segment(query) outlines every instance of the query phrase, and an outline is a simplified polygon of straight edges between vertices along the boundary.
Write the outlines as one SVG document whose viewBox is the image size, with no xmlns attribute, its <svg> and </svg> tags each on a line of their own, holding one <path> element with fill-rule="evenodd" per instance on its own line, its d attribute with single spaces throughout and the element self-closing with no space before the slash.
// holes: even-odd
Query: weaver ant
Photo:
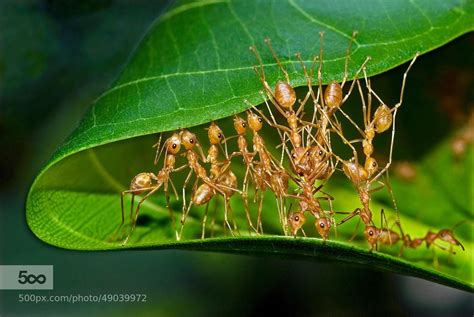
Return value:
<svg viewBox="0 0 474 317">
<path fill-rule="evenodd" d="M 183 191 L 183 212 L 181 220 L 181 229 L 179 239 L 181 238 L 182 233 L 186 219 L 191 207 L 193 204 L 200 205 L 207 203 L 215 194 L 216 192 L 220 194 L 224 197 L 225 204 L 224 219 L 227 226 L 231 234 L 234 235 L 233 231 L 228 219 L 229 200 L 233 192 L 239 192 L 236 188 L 237 179 L 233 173 L 219 174 L 212 176 L 215 178 L 208 177 L 206 170 L 199 162 L 199 156 L 194 150 L 195 145 L 203 152 L 197 140 L 196 135 L 188 130 L 185 129 L 180 132 L 181 142 L 186 150 L 186 157 L 190 170 L 186 178 L 182 189 Z M 193 173 L 197 176 L 193 188 L 193 197 L 188 207 L 186 209 L 185 189 Z M 198 188 L 198 183 L 200 179 L 204 184 Z"/>
<path fill-rule="evenodd" d="M 122 214 L 121 223 L 111 239 L 114 240 L 115 236 L 120 230 L 124 223 L 124 196 L 130 193 L 132 196 L 131 200 L 130 219 L 131 223 L 133 223 L 130 231 L 122 245 L 125 245 L 128 241 L 135 228 L 140 208 L 144 201 L 146 201 L 149 197 L 163 186 L 170 215 L 174 229 L 176 230 L 175 225 L 173 212 L 169 203 L 168 184 L 171 184 L 177 198 L 178 196 L 175 187 L 170 177 L 170 173 L 179 171 L 183 169 L 185 165 L 175 169 L 176 156 L 179 152 L 181 147 L 181 141 L 180 137 L 176 132 L 170 137 L 168 138 L 160 152 L 165 149 L 164 167 L 155 175 L 154 173 L 141 173 L 135 176 L 132 180 L 129 189 L 122 192 L 121 195 L 121 208 Z M 147 194 L 139 201 L 134 216 L 133 213 L 134 197 L 143 193 Z M 157 156 L 155 156 L 155 164 L 159 158 L 158 149 L 160 148 L 161 136 L 160 137 L 160 141 L 154 145 L 157 149 Z M 176 236 L 178 239 L 178 234 L 176 231 Z"/>
</svg>

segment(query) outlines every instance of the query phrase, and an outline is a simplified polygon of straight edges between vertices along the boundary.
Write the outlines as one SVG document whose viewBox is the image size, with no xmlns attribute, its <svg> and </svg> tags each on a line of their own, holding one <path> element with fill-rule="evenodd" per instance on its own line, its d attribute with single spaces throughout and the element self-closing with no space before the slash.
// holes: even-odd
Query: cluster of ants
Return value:
<svg viewBox="0 0 474 317">
<path fill-rule="evenodd" d="M 448 250 L 436 241 L 444 241 L 451 245 L 449 249 L 452 253 L 452 245 L 465 248 L 455 237 L 452 229 L 443 229 L 437 232 L 429 232 L 423 237 L 413 239 L 403 231 L 398 218 L 397 223 L 400 234 L 389 228 L 382 209 L 381 228 L 374 225 L 370 203 L 372 193 L 384 187 L 388 188 L 398 215 L 395 201 L 389 185 L 379 180 L 388 170 L 391 164 L 395 132 L 395 121 L 398 109 L 402 105 L 404 89 L 407 75 L 419 54 L 414 57 L 403 76 L 399 102 L 390 109 L 372 89 L 366 73 L 366 65 L 370 57 L 365 60 L 356 73 L 346 94 L 342 93 L 347 82 L 348 65 L 351 45 L 356 35 L 355 31 L 346 52 L 344 78 L 341 83 L 332 82 L 323 89 L 321 72 L 323 63 L 323 33 L 319 33 L 321 42 L 319 56 L 314 56 L 308 69 L 300 54 L 296 54 L 306 79 L 308 91 L 303 99 L 297 99 L 295 91 L 291 85 L 289 75 L 275 52 L 269 39 L 264 40 L 286 80 L 277 81 L 273 89 L 267 81 L 263 63 L 255 46 L 250 47 L 259 65 L 253 67 L 263 85 L 262 98 L 269 115 L 246 100 L 248 107 L 246 119 L 236 114 L 234 118 L 235 136 L 226 138 L 220 127 L 213 121 L 207 130 L 210 146 L 206 156 L 195 134 L 185 128 L 175 132 L 161 145 L 161 135 L 156 147 L 155 166 L 164 152 L 163 168 L 156 173 L 140 173 L 132 179 L 129 189 L 121 193 L 122 221 L 113 238 L 113 240 L 124 224 L 124 195 L 132 194 L 130 211 L 131 227 L 123 243 L 127 243 L 135 228 L 140 208 L 144 201 L 160 189 L 164 189 L 167 204 L 177 240 L 181 239 L 185 223 L 192 206 L 207 205 L 202 225 L 202 239 L 206 233 L 207 206 L 214 196 L 224 197 L 224 226 L 233 237 L 238 231 L 235 221 L 231 219 L 230 199 L 236 194 L 241 195 L 250 234 L 263 235 L 262 208 L 264 193 L 269 189 L 275 196 L 279 219 L 284 235 L 296 237 L 300 231 L 306 237 L 303 227 L 309 215 L 314 217 L 316 230 L 324 240 L 328 239 L 331 227 L 338 226 L 357 216 L 365 226 L 364 235 L 372 250 L 379 244 L 393 245 L 402 240 L 402 248 L 418 248 L 424 241 L 428 248 L 432 245 Z M 333 197 L 320 190 L 336 171 L 342 171 L 356 189 L 361 205 L 352 212 L 334 212 L 332 208 Z M 170 176 L 189 167 L 182 189 L 182 209 L 181 226 L 178 231 L 170 203 L 169 190 L 170 184 L 178 199 L 178 194 Z M 377 135 L 391 129 L 390 153 L 388 162 L 381 169 L 373 155 L 374 150 L 373 141 Z M 360 128 L 354 120 L 341 108 L 355 87 L 359 90 L 362 102 L 364 128 Z M 281 139 L 281 158 L 277 159 L 268 149 L 260 132 L 264 123 L 274 129 Z M 337 115 L 344 116 L 362 137 L 355 140 L 347 140 Z M 352 153 L 352 157 L 346 160 L 334 153 L 331 141 L 336 136 Z M 243 160 L 245 171 L 241 187 L 232 169 L 232 161 L 239 157 Z M 248 191 L 251 183 L 255 189 L 254 203 L 258 206 L 257 219 L 253 222 L 249 207 Z M 229 155 L 226 141 L 237 137 L 237 150 Z M 183 147 L 186 164 L 176 168 L 176 159 Z M 187 187 L 194 173 L 195 179 L 189 203 L 186 199 Z M 293 212 L 286 205 L 287 198 L 294 200 L 299 209 Z M 305 106 L 308 102 L 312 106 L 310 119 L 305 119 Z M 317 63 L 317 90 L 313 88 L 312 77 Z M 134 196 L 144 194 L 134 211 Z M 337 222 L 333 216 L 337 213 L 346 214 L 345 218 Z M 252 134 L 251 151 L 246 136 L 248 128 Z M 328 201 L 331 210 L 324 210 L 320 200 Z M 379 105 L 373 113 L 371 105 L 374 97 Z M 356 144 L 361 144 L 363 156 L 356 150 Z M 273 113 L 275 109 L 282 117 L 279 122 Z M 289 168 L 283 165 L 285 156 L 289 162 Z M 290 190 L 290 181 L 296 185 L 296 190 Z M 376 188 L 371 188 L 374 183 L 381 184 Z M 362 86 L 365 82 L 367 97 Z M 364 79 L 357 78 L 363 73 Z M 209 164 L 209 171 L 204 167 Z"/>
</svg>

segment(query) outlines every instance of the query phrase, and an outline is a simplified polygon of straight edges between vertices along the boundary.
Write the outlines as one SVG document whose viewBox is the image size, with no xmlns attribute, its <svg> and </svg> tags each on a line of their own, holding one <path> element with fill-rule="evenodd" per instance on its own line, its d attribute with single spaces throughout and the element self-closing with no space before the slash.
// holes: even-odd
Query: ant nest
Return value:
<svg viewBox="0 0 474 317">
<path fill-rule="evenodd" d="M 424 237 L 412 238 L 402 230 L 394 198 L 387 178 L 380 180 L 388 171 L 392 161 L 397 110 L 402 106 L 404 88 L 407 75 L 418 55 L 414 57 L 404 75 L 399 102 L 393 106 L 387 106 L 372 89 L 366 73 L 366 64 L 370 61 L 369 56 L 361 65 L 349 83 L 347 73 L 351 45 L 356 35 L 355 31 L 346 51 L 344 75 L 342 82 L 332 82 L 323 88 L 321 74 L 323 63 L 323 33 L 319 33 L 321 42 L 319 55 L 313 58 L 309 68 L 297 53 L 297 59 L 305 76 L 308 90 L 304 98 L 298 100 L 294 89 L 291 85 L 289 74 L 280 61 L 268 38 L 265 43 L 284 77 L 272 86 L 267 82 L 264 65 L 256 47 L 249 47 L 259 64 L 253 67 L 263 86 L 262 95 L 263 109 L 258 108 L 244 99 L 249 108 L 244 115 L 236 115 L 232 118 L 236 135 L 226 138 L 221 128 L 213 121 L 207 129 L 209 144 L 206 156 L 196 135 L 187 129 L 175 132 L 162 143 L 162 135 L 156 146 L 155 164 L 164 164 L 157 173 L 140 173 L 133 178 L 129 189 L 121 193 L 122 221 L 110 240 L 116 241 L 118 233 L 124 230 L 124 196 L 131 193 L 130 219 L 131 226 L 121 244 L 126 245 L 134 231 L 142 203 L 160 189 L 164 190 L 172 226 L 178 241 L 182 238 L 188 216 L 195 206 L 206 206 L 202 222 L 201 238 L 205 239 L 209 202 L 222 196 L 224 204 L 221 232 L 234 236 L 238 235 L 263 236 L 262 211 L 264 193 L 271 192 L 275 198 L 281 232 L 286 236 L 306 235 L 303 226 L 309 220 L 314 221 L 315 231 L 324 240 L 329 239 L 331 230 L 357 216 L 364 226 L 364 235 L 372 251 L 379 244 L 394 245 L 401 241 L 400 253 L 406 248 L 418 248 L 424 241 L 428 247 L 432 245 L 445 249 L 436 240 L 448 242 L 452 254 L 452 246 L 465 247 L 454 237 L 453 229 L 443 229 L 438 232 L 428 232 Z M 334 211 L 332 205 L 334 198 L 322 190 L 335 173 L 342 173 L 350 180 L 361 202 L 351 213 Z M 388 190 L 394 203 L 399 232 L 390 229 L 382 209 L 380 228 L 375 225 L 370 204 L 372 192 L 384 187 Z M 342 108 L 354 89 L 359 92 L 362 104 L 363 126 L 359 126 Z M 391 133 L 388 162 L 381 167 L 374 156 L 374 138 L 383 133 Z M 262 130 L 264 124 L 278 136 L 281 143 L 277 147 L 281 153 L 276 157 L 267 147 Z M 245 234 L 238 229 L 230 202 L 239 199 L 247 224 Z M 176 221 L 173 210 L 170 205 L 170 190 L 178 197 L 182 196 L 182 212 L 180 221 Z M 188 170 L 179 196 L 172 179 L 177 173 Z M 347 138 L 340 119 L 346 121 L 361 137 L 351 140 Z M 341 143 L 351 155 L 346 160 L 333 150 L 334 141 Z M 312 78 L 316 65 L 318 82 L 313 86 Z M 243 170 L 241 180 L 233 173 L 237 169 Z M 135 209 L 133 200 L 137 194 L 141 197 Z M 177 159 L 184 155 L 183 164 L 177 168 Z M 227 151 L 233 142 L 234 152 Z M 252 187 L 254 193 L 253 198 L 248 196 Z M 338 214 L 345 214 L 342 219 L 336 220 Z M 377 104 L 374 112 L 372 101 Z M 251 139 L 247 139 L 247 134 L 251 134 Z M 212 223 L 214 233 L 214 219 Z"/>
</svg>

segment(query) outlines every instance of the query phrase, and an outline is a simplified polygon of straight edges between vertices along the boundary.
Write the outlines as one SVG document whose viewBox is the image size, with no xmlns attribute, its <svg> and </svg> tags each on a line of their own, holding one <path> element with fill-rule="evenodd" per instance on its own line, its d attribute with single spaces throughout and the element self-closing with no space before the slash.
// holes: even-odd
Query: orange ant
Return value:
<svg viewBox="0 0 474 317">
<path fill-rule="evenodd" d="M 206 203 L 216 192 L 220 194 L 224 197 L 225 205 L 224 218 L 226 224 L 230 231 L 231 235 L 234 235 L 230 224 L 228 220 L 228 211 L 230 196 L 230 192 L 239 191 L 233 187 L 235 181 L 229 173 L 228 175 L 222 179 L 211 179 L 207 174 L 206 170 L 199 162 L 199 156 L 194 150 L 195 145 L 202 151 L 195 134 L 185 129 L 180 132 L 181 142 L 186 150 L 186 157 L 190 170 L 185 180 L 183 187 L 183 214 L 181 220 L 181 232 L 178 238 L 181 238 L 182 231 L 188 214 L 193 203 L 198 205 Z M 186 209 L 185 189 L 193 173 L 196 175 L 196 180 L 193 189 L 193 198 Z M 197 187 L 199 179 L 208 186 L 202 186 L 199 192 Z M 202 155 L 204 157 L 203 152 Z"/>
<path fill-rule="evenodd" d="M 185 166 L 175 168 L 175 164 L 176 156 L 179 152 L 181 147 L 181 140 L 178 134 L 175 133 L 167 139 L 161 151 L 165 149 L 164 167 L 156 175 L 152 173 L 141 173 L 135 176 L 132 180 L 129 189 L 122 192 L 121 195 L 121 204 L 122 218 L 120 226 L 114 234 L 112 240 L 114 240 L 115 236 L 120 230 L 124 223 L 124 195 L 129 193 L 132 194 L 130 214 L 130 221 L 133 222 L 131 230 L 121 245 L 125 245 L 128 241 L 135 228 L 140 208 L 144 201 L 163 186 L 166 196 L 167 204 L 174 229 L 175 227 L 173 212 L 169 203 L 168 184 L 171 184 L 177 198 L 178 196 L 174 184 L 169 176 L 171 172 L 181 171 Z M 138 203 L 134 217 L 133 214 L 134 196 L 148 192 Z M 160 141 L 153 146 L 160 148 L 161 136 L 160 137 Z M 158 150 L 155 159 L 155 163 L 159 160 Z"/>
<path fill-rule="evenodd" d="M 387 171 L 391 164 L 395 133 L 395 120 L 398 109 L 402 104 L 407 75 L 409 71 L 419 55 L 418 52 L 410 63 L 403 76 L 402 85 L 399 102 L 390 110 L 370 87 L 370 79 L 368 81 L 365 66 L 363 70 L 368 90 L 368 111 L 363 97 L 362 100 L 365 131 L 363 131 L 352 121 L 351 121 L 364 138 L 362 146 L 366 157 L 364 166 L 360 165 L 357 158 L 357 152 L 350 142 L 345 138 L 340 127 L 335 129 L 337 133 L 342 139 L 344 143 L 350 146 L 355 156 L 349 161 L 342 161 L 344 174 L 349 178 L 356 188 L 363 208 L 357 209 L 339 223 L 342 224 L 357 214 L 359 214 L 366 227 L 373 225 L 372 218 L 372 213 L 370 209 L 370 205 L 371 193 L 382 188 L 385 184 L 378 182 L 383 186 L 370 190 L 370 186 L 373 182 L 377 181 L 380 176 Z M 392 131 L 390 147 L 389 160 L 387 164 L 381 169 L 379 169 L 377 162 L 372 156 L 373 150 L 372 141 L 376 133 L 381 133 L 389 129 L 392 125 Z M 371 96 L 373 95 L 380 101 L 381 105 L 377 109 L 371 121 Z M 359 91 L 362 93 L 359 81 L 357 80 Z M 391 195 L 393 200 L 393 194 L 388 186 Z"/>
<path fill-rule="evenodd" d="M 237 178 L 233 172 L 229 170 L 230 162 L 227 152 L 227 145 L 225 137 L 220 127 L 216 124 L 213 121 L 208 129 L 208 137 L 211 145 L 208 151 L 207 161 L 211 164 L 210 171 L 210 178 L 218 184 L 222 185 L 224 190 L 227 194 L 228 200 L 235 193 L 232 189 L 236 189 L 237 185 Z M 208 202 L 216 193 L 207 183 L 200 185 L 193 195 L 192 202 L 196 205 L 201 205 Z M 227 161 L 225 162 L 218 161 L 218 146 L 221 146 L 222 142 L 224 142 L 225 148 L 225 154 Z M 207 218 L 208 205 L 207 204 L 203 220 L 202 231 L 202 239 L 205 235 L 205 226 Z M 234 229 L 237 229 L 234 221 Z M 225 165 L 222 168 L 221 165 Z"/>
<path fill-rule="evenodd" d="M 238 152 L 234 152 L 229 156 L 228 160 L 235 156 L 241 155 L 246 168 L 244 176 L 242 192 L 242 199 L 243 197 L 245 211 L 248 224 L 251 229 L 258 234 L 258 230 L 254 227 L 251 219 L 248 204 L 248 191 L 249 179 L 252 179 L 255 183 L 256 181 L 257 189 L 265 190 L 266 185 L 262 183 L 257 181 L 253 173 L 256 168 L 253 163 L 253 158 L 256 152 L 249 152 L 247 140 L 245 136 L 247 128 L 247 122 L 242 118 L 236 115 L 234 119 L 234 128 L 237 133 L 237 140 Z"/>
<path fill-rule="evenodd" d="M 286 193 L 288 190 L 288 182 L 290 177 L 283 167 L 275 163 L 275 160 L 266 148 L 265 143 L 259 132 L 261 130 L 263 121 L 261 117 L 249 110 L 247 118 L 248 124 L 253 134 L 253 140 L 252 138 L 254 152 L 259 155 L 259 160 L 253 164 L 253 173 L 255 178 L 256 192 L 260 190 L 259 207 L 257 218 L 257 230 L 259 227 L 262 233 L 263 233 L 261 218 L 261 212 L 264 192 L 267 187 L 271 188 L 277 198 L 277 206 L 281 224 L 286 235 L 286 231 L 285 202 L 284 198 Z"/>
<path fill-rule="evenodd" d="M 254 66 L 254 70 L 260 79 L 265 89 L 267 95 L 270 100 L 287 121 L 288 127 L 279 124 L 274 120 L 271 124 L 269 120 L 266 120 L 271 126 L 283 131 L 284 133 L 288 133 L 290 140 L 294 147 L 298 147 L 301 146 L 301 135 L 298 133 L 299 127 L 298 121 L 304 107 L 304 103 L 302 101 L 296 112 L 293 108 L 296 101 L 296 94 L 290 83 L 288 72 L 285 69 L 278 58 L 271 44 L 270 39 L 266 38 L 265 42 L 269 48 L 277 64 L 284 74 L 286 82 L 278 80 L 273 91 L 266 80 L 265 73 L 263 66 L 263 62 L 254 44 L 250 49 L 254 54 L 259 64 L 260 72 L 257 66 Z M 273 118 L 270 108 L 269 109 L 270 113 Z"/>
</svg>

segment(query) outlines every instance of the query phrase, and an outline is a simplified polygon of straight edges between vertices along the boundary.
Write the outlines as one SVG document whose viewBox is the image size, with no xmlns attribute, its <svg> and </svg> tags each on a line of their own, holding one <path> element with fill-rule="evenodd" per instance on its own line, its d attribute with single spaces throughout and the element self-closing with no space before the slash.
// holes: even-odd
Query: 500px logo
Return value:
<svg viewBox="0 0 474 317">
<path fill-rule="evenodd" d="M 7 290 L 53 290 L 53 265 L 0 265 L 0 289 Z"/>
<path fill-rule="evenodd" d="M 27 270 L 23 270 L 19 272 L 18 278 L 18 282 L 21 284 L 36 284 L 34 283 L 44 284 L 46 281 L 46 277 L 44 274 L 40 274 L 36 275 L 32 274 L 27 275 L 28 271 Z"/>
</svg>

